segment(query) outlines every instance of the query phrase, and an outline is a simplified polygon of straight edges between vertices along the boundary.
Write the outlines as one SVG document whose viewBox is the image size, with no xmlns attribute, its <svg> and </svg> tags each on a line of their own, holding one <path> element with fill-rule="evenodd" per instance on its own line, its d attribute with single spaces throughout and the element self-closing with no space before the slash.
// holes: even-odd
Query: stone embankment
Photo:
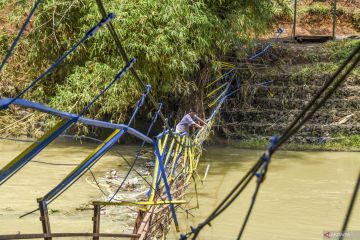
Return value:
<svg viewBox="0 0 360 240">
<path fill-rule="evenodd" d="M 244 98 L 244 90 L 240 95 L 233 99 L 223 113 L 222 131 L 227 138 L 249 140 L 269 137 L 283 132 L 286 127 L 297 115 L 319 90 L 326 80 L 330 78 L 346 55 L 339 50 L 330 50 L 336 48 L 336 43 L 326 44 L 305 44 L 281 43 L 271 51 L 270 56 L 271 61 L 266 61 L 267 68 L 252 71 L 252 83 L 261 82 L 265 80 L 272 80 L 271 85 L 251 87 L 247 89 Z M 360 134 L 360 72 L 358 68 L 347 80 L 305 126 L 299 132 L 292 140 L 293 142 L 308 143 L 316 143 L 330 141 L 340 135 L 355 135 Z M 338 44 L 343 45 L 343 41 Z"/>
</svg>

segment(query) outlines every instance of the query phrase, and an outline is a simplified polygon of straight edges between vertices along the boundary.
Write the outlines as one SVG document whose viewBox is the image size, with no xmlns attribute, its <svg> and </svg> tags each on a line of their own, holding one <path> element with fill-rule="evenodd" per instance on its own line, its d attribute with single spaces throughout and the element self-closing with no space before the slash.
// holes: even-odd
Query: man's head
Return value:
<svg viewBox="0 0 360 240">
<path fill-rule="evenodd" d="M 194 109 L 196 108 L 191 108 L 189 112 L 189 115 L 190 113 L 191 117 L 194 117 L 197 113 L 198 112 Z"/>
</svg>

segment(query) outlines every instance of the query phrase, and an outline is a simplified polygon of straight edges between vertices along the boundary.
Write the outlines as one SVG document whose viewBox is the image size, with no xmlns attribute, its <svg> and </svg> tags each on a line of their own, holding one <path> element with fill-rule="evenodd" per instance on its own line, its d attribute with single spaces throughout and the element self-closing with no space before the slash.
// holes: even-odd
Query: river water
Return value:
<svg viewBox="0 0 360 240">
<path fill-rule="evenodd" d="M 292 152 L 285 151 L 274 154 L 266 180 L 262 186 L 254 209 L 243 238 L 252 240 L 305 239 L 323 239 L 323 231 L 337 231 L 341 226 L 360 166 L 360 153 L 328 152 Z M 0 234 L 31 233 L 40 233 L 42 229 L 37 214 L 33 214 L 21 219 L 17 218 L 22 214 L 37 207 L 36 198 L 43 196 L 70 172 L 73 166 L 57 166 L 34 163 L 29 163 L 14 176 L 0 187 Z M 227 147 L 207 147 L 198 168 L 201 178 L 210 164 L 208 175 L 203 184 L 198 183 L 198 196 L 200 208 L 191 211 L 188 217 L 179 209 L 178 214 L 182 231 L 187 231 L 190 225 L 195 226 L 209 214 L 257 159 L 261 155 L 261 151 L 243 150 Z M 89 180 L 92 175 L 86 174 L 67 191 L 49 206 L 52 232 L 92 232 L 92 211 L 80 211 L 75 209 L 86 206 L 94 199 L 103 199 L 100 192 Z M 198 239 L 235 239 L 250 201 L 255 186 L 253 182 L 244 193 L 228 210 L 212 223 L 212 227 L 206 227 Z M 52 144 L 34 160 L 56 163 L 78 163 L 87 156 L 96 145 L 62 144 Z M 115 153 L 109 153 L 93 167 L 94 173 L 99 179 L 112 169 L 124 172 L 129 168 Z M 117 215 L 107 214 L 101 218 L 101 232 L 130 232 L 131 226 L 121 221 L 130 217 L 128 211 Z M 28 143 L 0 142 L 0 166 L 2 167 L 28 145 Z M 360 201 L 358 200 L 348 229 L 360 231 Z M 135 146 L 122 146 L 118 148 L 128 157 L 134 154 Z M 186 208 L 196 207 L 196 195 L 192 189 L 188 199 L 192 199 Z M 168 239 L 178 239 L 179 234 L 173 231 L 169 233 Z"/>
</svg>

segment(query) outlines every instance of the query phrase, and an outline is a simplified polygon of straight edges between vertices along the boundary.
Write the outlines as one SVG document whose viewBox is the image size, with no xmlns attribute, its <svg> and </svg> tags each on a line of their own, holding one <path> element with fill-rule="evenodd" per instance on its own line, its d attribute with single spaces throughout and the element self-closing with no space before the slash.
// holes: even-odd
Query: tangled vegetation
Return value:
<svg viewBox="0 0 360 240">
<path fill-rule="evenodd" d="M 150 1 L 116 0 L 114 1 L 104 1 L 107 9 L 117 14 L 114 24 L 129 55 L 138 59 L 136 66 L 143 80 L 150 83 L 157 98 L 171 94 L 173 96 L 186 96 L 197 88 L 195 73 L 205 64 L 209 63 L 219 55 L 229 50 L 235 41 L 246 41 L 265 31 L 276 13 L 289 11 L 287 1 L 283 0 L 272 1 L 268 0 L 247 1 L 225 0 L 212 1 L 206 0 L 191 1 L 187 0 Z M 32 80 L 73 44 L 84 35 L 86 31 L 101 19 L 95 1 L 85 0 L 67 0 L 63 1 L 44 1 L 37 12 L 30 27 L 1 76 L 1 96 L 12 96 Z M 35 90 L 31 92 L 28 98 L 46 103 L 63 110 L 77 112 L 97 93 L 111 80 L 124 64 L 121 58 L 117 54 L 111 37 L 107 29 L 103 29 L 73 54 Z M 90 115 L 94 117 L 123 121 L 127 116 L 127 111 L 134 103 L 142 91 L 129 75 L 100 100 Z M 9 1 L 1 0 L 0 6 L 11 10 L 8 14 L 7 19 L 13 28 L 18 29 L 34 1 Z M 14 30 L 6 29 L 0 33 L 0 53 L 2 57 L 14 37 Z"/>
</svg>

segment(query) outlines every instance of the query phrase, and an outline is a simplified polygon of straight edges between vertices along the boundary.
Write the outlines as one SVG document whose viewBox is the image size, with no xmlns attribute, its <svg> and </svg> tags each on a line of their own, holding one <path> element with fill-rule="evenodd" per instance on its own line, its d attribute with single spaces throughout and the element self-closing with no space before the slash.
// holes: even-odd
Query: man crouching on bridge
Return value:
<svg viewBox="0 0 360 240">
<path fill-rule="evenodd" d="M 198 124 L 198 122 L 203 124 L 206 125 L 206 123 L 195 114 L 197 114 L 195 110 L 191 109 L 188 114 L 186 114 L 176 126 L 176 132 L 180 133 L 189 132 L 189 128 L 191 127 L 198 128 L 202 128 L 202 126 Z"/>
</svg>

